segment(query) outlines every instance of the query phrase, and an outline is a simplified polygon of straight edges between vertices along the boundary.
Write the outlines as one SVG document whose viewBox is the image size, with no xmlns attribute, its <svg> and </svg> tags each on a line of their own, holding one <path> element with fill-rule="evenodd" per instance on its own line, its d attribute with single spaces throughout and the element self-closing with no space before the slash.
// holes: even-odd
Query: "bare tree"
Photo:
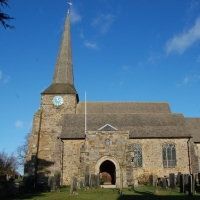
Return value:
<svg viewBox="0 0 200 200">
<path fill-rule="evenodd" d="M 8 24 L 7 21 L 9 21 L 15 18 L 9 16 L 9 15 L 2 12 L 2 8 L 5 7 L 9 7 L 8 2 L 8 0 L 0 0 L 0 7 L 1 5 L 0 10 L 0 21 L 4 27 L 5 28 L 9 28 L 13 29 L 15 27 L 13 26 Z"/>
<path fill-rule="evenodd" d="M 3 149 L 0 153 L 0 175 L 11 174 L 9 175 L 14 175 L 17 169 L 18 169 L 18 164 L 19 166 L 17 159 L 14 155 L 14 153 L 11 153 L 9 156 Z"/>
<path fill-rule="evenodd" d="M 30 133 L 27 133 L 25 137 L 24 136 L 24 141 L 22 145 L 20 145 L 17 149 L 17 158 L 20 166 L 24 166 L 25 160 L 26 155 L 28 150 L 28 145 Z"/>
</svg>

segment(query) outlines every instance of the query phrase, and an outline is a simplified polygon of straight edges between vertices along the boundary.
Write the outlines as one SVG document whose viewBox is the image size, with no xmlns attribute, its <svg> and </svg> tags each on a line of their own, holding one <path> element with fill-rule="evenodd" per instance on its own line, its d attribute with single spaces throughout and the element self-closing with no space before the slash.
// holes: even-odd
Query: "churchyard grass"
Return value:
<svg viewBox="0 0 200 200">
<path fill-rule="evenodd" d="M 22 199 L 47 200 L 101 200 L 131 200 L 135 199 L 154 200 L 170 200 L 175 199 L 179 200 L 196 199 L 200 200 L 200 185 L 198 185 L 197 192 L 197 194 L 190 196 L 180 193 L 178 187 L 173 190 L 171 189 L 164 190 L 164 189 L 158 187 L 157 193 L 155 195 L 154 192 L 154 187 L 146 185 L 140 185 L 140 186 L 133 191 L 133 190 L 126 188 L 123 191 L 123 195 L 119 195 L 119 189 L 115 188 L 116 189 L 107 189 L 103 188 L 91 189 L 87 190 L 81 189 L 78 190 L 78 195 L 74 195 L 70 196 L 70 188 L 68 187 L 62 187 L 59 192 L 49 192 L 35 193 L 25 194 L 19 198 L 6 198 L 11 200 L 16 199 Z"/>
</svg>

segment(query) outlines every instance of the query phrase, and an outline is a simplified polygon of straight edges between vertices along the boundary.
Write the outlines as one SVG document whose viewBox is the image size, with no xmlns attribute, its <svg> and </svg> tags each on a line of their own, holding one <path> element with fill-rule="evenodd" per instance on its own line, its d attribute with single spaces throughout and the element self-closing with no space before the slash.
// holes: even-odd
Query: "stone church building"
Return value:
<svg viewBox="0 0 200 200">
<path fill-rule="evenodd" d="M 124 187 L 132 183 L 132 182 L 145 174 L 154 174 L 160 177 L 173 173 L 196 173 L 200 171 L 200 118 L 185 118 L 183 114 L 171 112 L 169 104 L 165 102 L 99 102 L 80 102 L 79 97 L 74 85 L 70 29 L 70 13 L 68 12 L 59 51 L 52 82 L 50 86 L 41 93 L 41 104 L 39 109 L 35 114 L 33 120 L 33 125 L 29 140 L 28 151 L 26 158 L 25 171 L 26 176 L 32 175 L 36 177 L 37 182 L 45 182 L 48 178 L 56 173 L 60 173 L 60 180 L 61 184 L 68 185 L 72 176 L 76 176 L 79 180 L 84 178 L 86 173 L 91 174 L 98 174 L 105 180 L 104 184 L 110 184 L 118 186 L 122 180 Z"/>
</svg>

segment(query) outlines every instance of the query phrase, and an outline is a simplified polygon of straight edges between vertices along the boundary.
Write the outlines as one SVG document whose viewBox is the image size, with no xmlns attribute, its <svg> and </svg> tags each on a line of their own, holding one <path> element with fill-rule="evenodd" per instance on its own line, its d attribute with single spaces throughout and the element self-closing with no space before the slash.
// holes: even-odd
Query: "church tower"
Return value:
<svg viewBox="0 0 200 200">
<path fill-rule="evenodd" d="M 34 116 L 32 132 L 30 135 L 28 150 L 27 157 L 26 155 L 25 174 L 26 176 L 32 175 L 36 176 L 37 182 L 46 182 L 42 179 L 47 179 L 48 176 L 53 176 L 57 173 L 61 173 L 61 150 L 62 142 L 60 139 L 60 135 L 63 127 L 59 123 L 62 118 L 64 114 L 71 114 L 76 112 L 76 107 L 79 100 L 78 95 L 74 86 L 73 68 L 72 59 L 71 39 L 70 32 L 70 13 L 68 9 L 67 16 L 62 37 L 54 73 L 52 82 L 50 86 L 41 93 L 41 105 L 39 109 Z"/>
</svg>

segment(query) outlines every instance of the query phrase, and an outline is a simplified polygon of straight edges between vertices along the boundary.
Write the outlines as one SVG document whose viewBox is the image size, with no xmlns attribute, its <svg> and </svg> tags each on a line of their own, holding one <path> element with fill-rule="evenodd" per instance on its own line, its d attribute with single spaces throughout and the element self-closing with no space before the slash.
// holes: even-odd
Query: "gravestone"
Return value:
<svg viewBox="0 0 200 200">
<path fill-rule="evenodd" d="M 60 190 L 60 172 L 56 171 L 54 175 L 54 180 L 55 184 L 54 182 L 55 188 L 55 190 L 58 191 Z"/>
<path fill-rule="evenodd" d="M 170 188 L 175 189 L 176 185 L 176 181 L 175 174 L 174 173 L 170 173 L 169 176 Z"/>
<path fill-rule="evenodd" d="M 100 174 L 98 174 L 97 173 L 96 178 L 97 187 L 100 187 Z"/>
<path fill-rule="evenodd" d="M 55 189 L 55 187 L 54 176 L 49 176 L 48 181 L 48 186 L 50 191 L 54 191 Z"/>
<path fill-rule="evenodd" d="M 70 195 L 77 195 L 77 178 L 76 177 L 72 177 L 70 183 Z"/>
<path fill-rule="evenodd" d="M 34 191 L 35 179 L 33 175 L 32 175 L 28 177 L 24 177 L 23 180 L 25 187 L 25 191 L 28 192 L 33 192 Z"/>
<path fill-rule="evenodd" d="M 133 181 L 134 188 L 138 187 L 138 181 L 139 180 L 135 179 Z"/>
<path fill-rule="evenodd" d="M 181 174 L 180 177 L 180 193 L 185 193 L 185 182 L 184 178 L 185 178 L 184 174 Z"/>
<path fill-rule="evenodd" d="M 191 190 L 192 194 L 194 194 L 196 193 L 196 175 L 194 174 L 190 175 L 192 176 L 192 192 Z"/>
<path fill-rule="evenodd" d="M 189 176 L 191 175 L 188 174 L 184 174 L 184 182 L 185 180 L 184 185 L 185 189 L 184 192 L 185 194 L 188 190 Z"/>
<path fill-rule="evenodd" d="M 90 177 L 89 173 L 85 173 L 85 187 L 90 187 Z"/>
<path fill-rule="evenodd" d="M 80 190 L 82 188 L 84 188 L 84 182 L 81 178 L 81 180 L 79 180 L 79 186 Z"/>
<path fill-rule="evenodd" d="M 166 178 L 162 178 L 162 185 L 163 189 L 167 189 L 167 182 Z"/>
<path fill-rule="evenodd" d="M 181 172 L 178 172 L 177 177 L 177 183 L 176 181 L 177 185 L 180 185 L 180 180 Z"/>
<path fill-rule="evenodd" d="M 200 184 L 200 173 L 198 173 L 198 184 Z"/>
<path fill-rule="evenodd" d="M 95 174 L 91 174 L 90 179 L 90 187 L 94 188 L 97 187 L 97 179 Z"/>
<path fill-rule="evenodd" d="M 156 180 L 156 176 L 152 174 L 150 175 L 149 176 L 149 184 L 153 186 L 154 186 L 155 180 Z"/>
<path fill-rule="evenodd" d="M 157 179 L 154 183 L 154 194 L 157 194 L 158 193 L 157 188 Z"/>
<path fill-rule="evenodd" d="M 188 180 L 188 194 L 191 195 L 192 195 L 192 175 L 189 175 Z"/>
</svg>

